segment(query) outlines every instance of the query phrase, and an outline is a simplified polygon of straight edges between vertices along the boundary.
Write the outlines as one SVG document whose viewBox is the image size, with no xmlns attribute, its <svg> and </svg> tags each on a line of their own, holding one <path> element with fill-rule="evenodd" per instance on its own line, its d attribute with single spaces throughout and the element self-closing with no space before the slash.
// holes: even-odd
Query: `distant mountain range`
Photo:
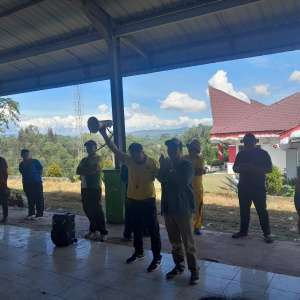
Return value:
<svg viewBox="0 0 300 300">
<path fill-rule="evenodd" d="M 157 130 L 142 130 L 138 131 L 128 132 L 127 135 L 130 135 L 134 136 L 138 138 L 142 138 L 148 136 L 152 137 L 153 138 L 159 137 L 163 134 L 168 134 L 173 137 L 173 136 L 178 135 L 183 135 L 185 131 L 189 129 L 188 127 L 184 127 L 184 128 L 175 129 Z"/>
</svg>

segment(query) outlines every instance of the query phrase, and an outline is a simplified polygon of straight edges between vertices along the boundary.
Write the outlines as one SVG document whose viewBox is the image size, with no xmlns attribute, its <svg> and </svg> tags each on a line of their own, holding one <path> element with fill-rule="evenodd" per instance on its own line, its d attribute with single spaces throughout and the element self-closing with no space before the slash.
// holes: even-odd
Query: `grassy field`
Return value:
<svg viewBox="0 0 300 300">
<path fill-rule="evenodd" d="M 235 232 L 239 230 L 239 208 L 237 195 L 233 192 L 224 190 L 220 187 L 227 187 L 222 181 L 226 181 L 225 174 L 206 174 L 203 179 L 204 191 L 204 217 L 203 226 L 208 230 L 222 232 Z M 44 182 L 45 209 L 53 211 L 71 211 L 77 214 L 84 215 L 80 200 L 80 183 L 60 182 Z M 272 232 L 277 239 L 291 239 L 298 238 L 297 223 L 297 215 L 292 198 L 281 198 L 279 197 L 267 203 L 270 217 L 270 224 Z M 261 236 L 262 234 L 257 214 L 252 204 L 251 213 L 251 220 L 249 234 L 257 236 Z M 18 180 L 12 180 L 8 179 L 8 186 L 12 189 L 22 189 L 22 183 Z M 158 211 L 160 212 L 160 189 L 157 188 Z M 103 205 L 105 209 L 105 192 L 103 188 Z M 160 223 L 164 223 L 163 218 L 159 216 Z"/>
</svg>

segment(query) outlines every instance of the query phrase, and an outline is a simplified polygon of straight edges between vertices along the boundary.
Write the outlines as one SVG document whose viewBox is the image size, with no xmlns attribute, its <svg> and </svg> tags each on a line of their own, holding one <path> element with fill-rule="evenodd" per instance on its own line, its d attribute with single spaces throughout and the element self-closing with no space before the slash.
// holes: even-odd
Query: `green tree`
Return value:
<svg viewBox="0 0 300 300">
<path fill-rule="evenodd" d="M 46 174 L 48 178 L 49 177 L 62 177 L 62 171 L 61 167 L 57 164 L 53 162 L 49 168 Z"/>
<path fill-rule="evenodd" d="M 0 98 L 0 132 L 4 133 L 6 131 L 5 130 L 9 128 L 8 124 L 11 122 L 16 125 L 16 121 L 19 121 L 19 113 L 20 115 L 19 107 L 19 103 L 15 101 L 11 98 Z"/>
<path fill-rule="evenodd" d="M 282 188 L 282 175 L 278 167 L 277 166 L 273 166 L 273 170 L 272 173 L 268 173 L 266 176 L 266 184 L 267 194 L 272 195 L 278 195 Z"/>
</svg>

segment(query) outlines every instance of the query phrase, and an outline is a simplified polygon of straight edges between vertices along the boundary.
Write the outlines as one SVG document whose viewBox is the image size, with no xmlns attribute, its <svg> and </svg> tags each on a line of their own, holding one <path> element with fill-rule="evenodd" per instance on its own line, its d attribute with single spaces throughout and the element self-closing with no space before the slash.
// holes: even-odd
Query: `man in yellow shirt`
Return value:
<svg viewBox="0 0 300 300">
<path fill-rule="evenodd" d="M 103 241 L 107 240 L 107 232 L 105 224 L 105 218 L 104 213 L 101 206 L 101 195 L 102 193 L 100 184 L 101 176 L 101 171 L 104 165 L 104 161 L 102 157 L 97 154 L 97 145 L 95 141 L 89 139 L 84 145 L 88 154 L 88 156 L 82 159 L 79 164 L 77 168 L 77 173 L 81 178 L 81 189 L 82 201 L 83 209 L 90 222 L 89 233 L 85 235 L 85 238 L 99 238 Z"/>
<path fill-rule="evenodd" d="M 198 235 L 202 235 L 201 228 L 203 220 L 203 193 L 202 176 L 205 170 L 204 159 L 200 154 L 201 148 L 200 142 L 198 140 L 194 140 L 186 145 L 188 149 L 189 154 L 181 157 L 182 159 L 190 161 L 193 165 L 195 170 L 195 175 L 193 180 L 193 184 L 195 200 L 195 205 L 196 205 L 193 224 L 194 224 L 194 233 Z"/>
<path fill-rule="evenodd" d="M 116 156 L 121 161 L 128 167 L 128 190 L 127 190 L 129 214 L 131 218 L 132 222 L 134 237 L 134 245 L 135 251 L 131 258 L 126 259 L 128 264 L 129 264 L 145 258 L 143 247 L 143 226 L 144 222 L 148 228 L 151 240 L 151 247 L 153 255 L 153 259 L 147 270 L 149 272 L 156 271 L 161 265 L 161 242 L 159 228 L 159 224 L 157 218 L 156 198 L 154 183 L 155 178 L 158 174 L 159 170 L 159 164 L 153 159 L 148 157 L 143 151 L 142 145 L 138 143 L 132 143 L 129 147 L 129 154 L 127 154 L 118 149 L 116 145 L 109 139 L 106 133 L 106 128 L 104 128 L 99 130 L 108 146 Z"/>
</svg>

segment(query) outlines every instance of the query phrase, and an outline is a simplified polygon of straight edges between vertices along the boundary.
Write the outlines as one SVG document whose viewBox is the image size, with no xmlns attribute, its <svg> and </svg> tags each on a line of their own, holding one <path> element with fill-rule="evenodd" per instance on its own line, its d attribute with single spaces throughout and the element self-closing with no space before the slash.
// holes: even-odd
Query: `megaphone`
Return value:
<svg viewBox="0 0 300 300">
<path fill-rule="evenodd" d="M 90 117 L 87 122 L 87 124 L 88 128 L 91 133 L 97 133 L 101 128 L 105 128 L 113 126 L 113 121 L 111 120 L 103 120 L 101 121 L 99 120 L 95 117 Z"/>
</svg>

